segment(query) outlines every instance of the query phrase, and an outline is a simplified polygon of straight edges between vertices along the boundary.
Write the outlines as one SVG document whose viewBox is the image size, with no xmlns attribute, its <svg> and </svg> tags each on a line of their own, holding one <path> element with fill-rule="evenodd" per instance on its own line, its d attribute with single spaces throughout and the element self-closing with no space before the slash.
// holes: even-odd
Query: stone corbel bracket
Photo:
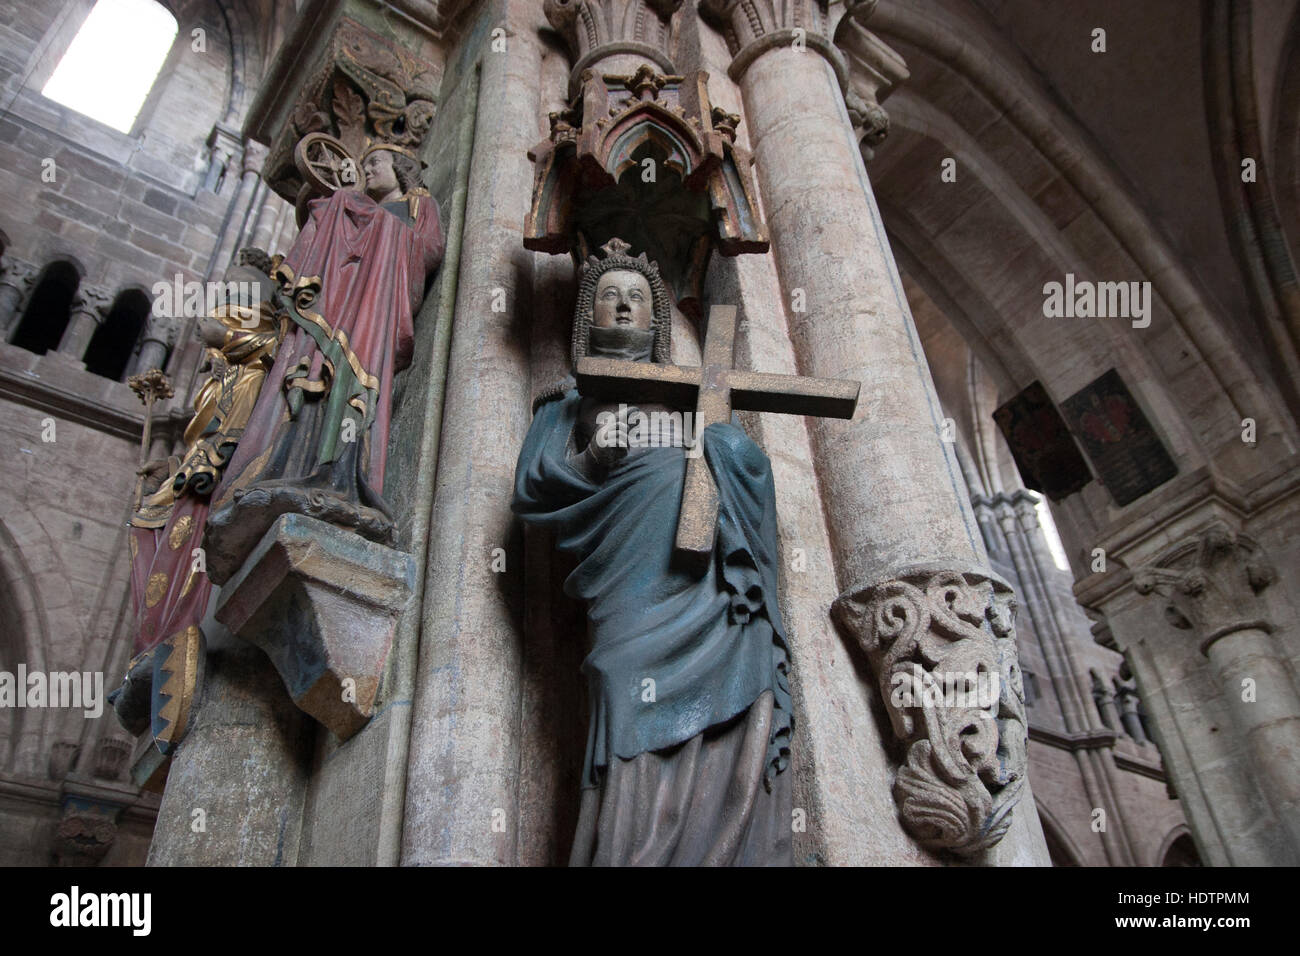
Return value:
<svg viewBox="0 0 1300 956">
<path fill-rule="evenodd" d="M 408 555 L 364 539 L 348 531 L 296 513 L 279 517 L 239 570 L 223 587 L 215 618 L 241 638 L 262 648 L 272 661 L 296 705 L 345 741 L 357 733 L 370 719 L 398 617 L 414 589 L 415 561 Z"/>
<path fill-rule="evenodd" d="M 836 29 L 835 44 L 844 54 L 848 63 L 849 85 L 845 92 L 846 105 L 865 161 L 874 158 L 874 149 L 888 137 L 891 119 L 881 104 L 896 88 L 911 77 L 902 57 L 862 24 L 874 7 L 874 3 L 860 5 L 842 19 Z"/>
<path fill-rule="evenodd" d="M 1012 587 L 991 572 L 977 569 L 962 571 L 923 566 L 910 568 L 885 581 L 845 592 L 832 604 L 832 616 L 844 637 L 857 643 L 867 655 L 895 733 L 906 756 L 894 783 L 894 795 L 904 826 L 923 846 L 969 856 L 990 848 L 1006 834 L 1024 785 L 1028 734 L 1014 626 L 1016 604 Z"/>
</svg>

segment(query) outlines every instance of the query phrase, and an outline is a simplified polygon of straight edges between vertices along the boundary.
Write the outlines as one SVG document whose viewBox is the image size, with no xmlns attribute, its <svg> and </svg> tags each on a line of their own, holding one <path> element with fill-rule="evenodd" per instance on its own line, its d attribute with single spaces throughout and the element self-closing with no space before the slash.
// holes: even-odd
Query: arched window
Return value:
<svg viewBox="0 0 1300 956">
<path fill-rule="evenodd" d="M 1169 846 L 1165 853 L 1161 863 L 1161 867 L 1199 867 L 1203 865 L 1190 834 L 1182 833 Z"/>
<path fill-rule="evenodd" d="M 124 374 L 151 308 L 149 297 L 143 291 L 131 289 L 120 293 L 114 301 L 103 323 L 99 325 L 91 339 L 84 355 L 85 368 L 92 373 L 119 381 Z"/>
<path fill-rule="evenodd" d="M 10 342 L 14 345 L 42 355 L 58 346 L 69 322 L 72 302 L 81 279 L 76 268 L 69 263 L 60 261 L 50 264 L 43 270 Z"/>
<path fill-rule="evenodd" d="M 44 96 L 125 133 L 129 133 L 178 33 L 177 22 L 170 12 L 155 0 L 98 0 L 42 90 Z"/>
</svg>

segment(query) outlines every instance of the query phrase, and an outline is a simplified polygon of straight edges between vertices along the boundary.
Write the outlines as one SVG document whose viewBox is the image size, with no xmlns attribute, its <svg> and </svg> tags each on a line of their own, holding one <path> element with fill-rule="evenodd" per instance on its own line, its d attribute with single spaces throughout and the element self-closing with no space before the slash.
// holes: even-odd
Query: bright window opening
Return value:
<svg viewBox="0 0 1300 956">
<path fill-rule="evenodd" d="M 44 96 L 125 133 L 129 132 L 165 60 L 178 31 L 177 22 L 168 10 L 154 0 L 98 0 L 42 91 Z"/>
<path fill-rule="evenodd" d="M 1036 507 L 1040 525 L 1043 530 L 1049 550 L 1056 565 L 1060 570 L 1069 570 L 1068 560 L 1066 555 L 1049 507 L 1045 499 L 1040 497 Z"/>
</svg>

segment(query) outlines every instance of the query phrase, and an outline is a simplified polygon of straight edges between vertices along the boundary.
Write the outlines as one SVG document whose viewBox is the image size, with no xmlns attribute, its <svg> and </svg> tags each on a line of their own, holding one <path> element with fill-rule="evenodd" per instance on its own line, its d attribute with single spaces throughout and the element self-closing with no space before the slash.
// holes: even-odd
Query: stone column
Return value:
<svg viewBox="0 0 1300 956">
<path fill-rule="evenodd" d="M 81 286 L 72 303 L 70 320 L 56 351 L 78 362 L 82 361 L 85 352 L 97 328 L 103 321 L 112 302 L 111 292 L 106 288 L 95 286 Z"/>
<path fill-rule="evenodd" d="M 191 717 L 191 725 L 173 758 L 148 857 L 149 866 L 275 866 L 296 864 L 305 785 L 315 733 L 313 722 L 291 701 L 278 674 L 262 650 L 235 640 L 205 622 L 204 631 L 214 635 L 206 661 L 201 703 Z"/>
<path fill-rule="evenodd" d="M 206 270 L 206 278 L 210 280 L 224 273 L 230 264 L 242 234 L 254 193 L 260 181 L 260 173 L 269 149 L 260 143 L 250 139 L 245 141 L 241 166 L 242 174 L 239 188 L 231 202 L 216 248 Z"/>
<path fill-rule="evenodd" d="M 1300 696 L 1289 676 L 1287 663 L 1270 636 L 1273 626 L 1261 593 L 1276 580 L 1276 572 L 1252 540 L 1217 524 L 1174 550 L 1167 559 L 1134 571 L 1134 585 L 1139 594 L 1158 597 L 1168 624 L 1193 633 L 1218 683 L 1259 788 L 1290 840 L 1292 857 L 1300 857 Z"/>
<path fill-rule="evenodd" d="M 238 130 L 219 122 L 212 129 L 207 140 L 209 151 L 209 162 L 204 178 L 203 189 L 219 193 L 224 186 L 225 175 L 239 147 L 239 134 Z"/>
<path fill-rule="evenodd" d="M 459 280 L 445 390 L 446 398 L 430 532 L 412 720 L 401 854 L 402 865 L 508 865 L 516 862 L 519 815 L 521 654 L 523 610 L 518 569 L 523 561 L 522 541 L 510 512 L 514 466 L 530 420 L 529 332 L 533 255 L 523 248 L 523 228 L 534 174 L 526 152 L 544 134 L 536 2 L 498 0 L 483 9 L 484 23 L 507 30 L 508 53 L 493 53 L 484 45 Z M 494 572 L 494 551 L 503 549 L 506 573 Z M 492 302 L 504 298 L 506 312 L 493 312 Z"/>
<path fill-rule="evenodd" d="M 39 271 L 36 266 L 18 259 L 6 258 L 0 277 L 0 342 L 7 341 L 21 312 L 22 305 Z"/>
<path fill-rule="evenodd" d="M 843 101 L 845 62 L 828 37 L 825 5 L 814 0 L 740 2 L 736 0 L 701 0 L 701 12 L 723 30 L 734 56 L 729 73 L 740 85 L 777 268 L 786 301 L 807 308 L 788 314 L 791 336 L 803 374 L 860 380 L 865 384 L 855 420 L 808 422 L 841 594 L 834 610 L 842 631 L 866 650 L 886 701 L 896 653 L 905 642 L 936 638 L 947 622 L 954 668 L 980 665 L 1004 676 L 996 722 L 984 720 L 980 766 L 957 783 L 941 779 L 935 760 L 942 764 L 967 716 L 939 715 L 953 724 L 921 727 L 915 713 L 890 710 L 894 732 L 905 741 L 908 756 L 894 791 L 905 824 L 919 842 L 989 863 L 1047 863 L 1046 850 L 1024 775 L 1026 733 L 1008 586 L 991 574 L 955 456 L 940 438 L 942 415 Z"/>
<path fill-rule="evenodd" d="M 140 349 L 130 374 L 140 374 L 151 369 L 163 369 L 169 344 L 174 341 L 176 329 L 175 321 L 171 319 L 150 315 L 146 323 Z"/>
<path fill-rule="evenodd" d="M 1088 707 L 1080 669 L 1069 638 L 1069 624 L 1045 574 L 1050 564 L 1036 512 L 1036 501 L 1024 488 L 1009 494 L 998 492 L 992 500 L 1016 573 L 1026 608 L 1032 620 L 1068 734 L 1090 736 L 1102 729 Z M 1089 748 L 1073 751 L 1089 805 L 1106 810 L 1107 819 L 1120 825 L 1103 829 L 1098 832 L 1108 861 L 1116 866 L 1135 865 L 1134 840 L 1115 793 L 1112 769 L 1113 761 L 1108 747 L 1104 750 Z"/>
<path fill-rule="evenodd" d="M 1132 740 L 1139 745 L 1144 745 L 1148 742 L 1139 713 L 1140 698 L 1136 688 L 1128 685 L 1119 685 L 1117 697 L 1120 713 L 1120 720 L 1125 731 Z"/>
<path fill-rule="evenodd" d="M 1092 694 L 1103 723 L 1108 729 L 1118 733 L 1122 730 L 1120 719 L 1113 692 L 1109 690 L 1104 681 L 1094 674 L 1092 679 L 1093 683 Z"/>
</svg>

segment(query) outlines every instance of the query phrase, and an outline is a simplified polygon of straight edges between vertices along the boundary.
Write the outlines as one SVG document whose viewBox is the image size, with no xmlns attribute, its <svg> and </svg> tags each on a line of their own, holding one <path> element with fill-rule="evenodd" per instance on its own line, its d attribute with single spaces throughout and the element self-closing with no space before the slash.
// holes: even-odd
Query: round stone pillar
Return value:
<svg viewBox="0 0 1300 956">
<path fill-rule="evenodd" d="M 503 549 L 508 568 L 523 560 L 520 540 L 512 534 L 510 508 L 514 465 L 528 427 L 530 387 L 526 327 L 529 321 L 533 255 L 522 248 L 522 226 L 529 202 L 532 173 L 526 150 L 542 135 L 540 59 L 535 6 L 513 3 L 499 6 L 510 35 L 510 55 L 483 53 L 453 329 L 445 390 L 446 397 L 431 521 L 400 858 L 402 865 L 511 865 L 516 862 L 520 807 L 520 709 L 522 596 L 513 576 L 493 571 L 493 549 Z M 496 296 L 506 303 L 506 314 L 492 311 Z"/>
<path fill-rule="evenodd" d="M 1179 543 L 1162 560 L 1134 572 L 1134 585 L 1139 594 L 1161 596 L 1165 620 L 1173 626 L 1194 633 L 1217 681 L 1251 771 L 1273 814 L 1291 840 L 1291 857 L 1300 856 L 1300 747 L 1300 695 L 1289 676 L 1287 663 L 1270 636 L 1273 629 L 1261 593 L 1276 580 L 1276 572 L 1253 541 L 1217 524 L 1195 538 Z M 1287 849 L 1279 848 L 1279 860 Z"/>
<path fill-rule="evenodd" d="M 141 347 L 132 370 L 132 374 L 140 374 L 152 369 L 162 369 L 166 358 L 169 336 L 172 332 L 173 320 L 150 316 L 146 324 Z"/>
<path fill-rule="evenodd" d="M 965 656 L 1002 675 L 1004 692 L 996 712 L 998 732 L 985 740 L 991 785 L 971 777 L 953 785 L 936 767 L 955 746 L 961 717 L 950 708 L 924 732 L 899 709 L 890 709 L 894 732 L 904 740 L 907 756 L 893 793 L 905 825 L 920 843 L 985 863 L 1047 864 L 1047 853 L 1024 773 L 1027 733 L 1008 586 L 991 573 L 956 455 L 942 440 L 943 417 L 842 97 L 847 72 L 842 57 L 831 43 L 823 5 L 812 1 L 702 0 L 701 12 L 725 34 L 734 57 L 728 74 L 740 85 L 773 252 L 801 374 L 862 381 L 862 395 L 853 421 L 808 420 L 840 594 L 832 611 L 845 637 L 863 645 L 888 708 L 893 671 L 885 647 L 900 635 L 885 633 L 900 621 L 909 638 L 948 609 L 968 629 Z M 937 825 L 940 800 L 963 810 Z"/>
<path fill-rule="evenodd" d="M 93 286 L 80 288 L 72 303 L 70 320 L 57 348 L 58 352 L 80 362 L 99 324 L 103 322 L 112 297 L 108 290 Z"/>
<path fill-rule="evenodd" d="M 268 152 L 267 147 L 253 140 L 245 140 L 241 166 L 242 175 L 239 187 L 233 199 L 215 252 L 207 267 L 207 279 L 223 273 L 229 267 L 240 239 L 244 232 L 245 222 L 249 214 L 253 196 L 260 182 L 260 173 Z"/>
</svg>

